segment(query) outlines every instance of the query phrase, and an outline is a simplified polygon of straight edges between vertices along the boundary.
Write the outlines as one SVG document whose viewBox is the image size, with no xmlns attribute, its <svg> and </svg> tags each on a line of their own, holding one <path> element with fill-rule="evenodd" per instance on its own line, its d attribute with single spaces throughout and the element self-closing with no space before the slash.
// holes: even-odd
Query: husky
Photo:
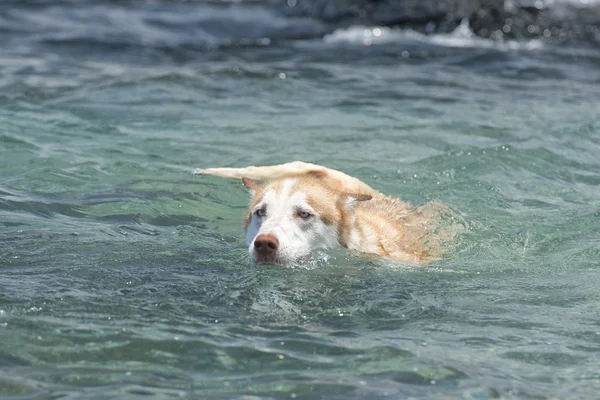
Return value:
<svg viewBox="0 0 600 400">
<path fill-rule="evenodd" d="M 195 175 L 211 175 L 233 179 L 240 179 L 251 195 L 251 201 L 243 222 L 246 240 L 251 260 L 256 263 L 286 264 L 309 255 L 313 250 L 332 248 L 339 245 L 352 250 L 416 264 L 420 264 L 438 258 L 440 242 L 449 237 L 435 236 L 442 214 L 450 210 L 440 202 L 434 201 L 415 209 L 408 203 L 396 198 L 382 194 L 365 183 L 340 171 L 300 161 L 270 166 L 251 166 L 243 168 L 211 168 L 194 170 Z"/>
</svg>

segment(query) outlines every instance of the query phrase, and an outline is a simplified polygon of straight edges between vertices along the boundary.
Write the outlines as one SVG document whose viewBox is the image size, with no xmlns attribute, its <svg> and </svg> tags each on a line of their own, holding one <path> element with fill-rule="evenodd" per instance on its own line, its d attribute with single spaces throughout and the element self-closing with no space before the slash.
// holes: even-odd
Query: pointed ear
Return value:
<svg viewBox="0 0 600 400">
<path fill-rule="evenodd" d="M 251 179 L 246 177 L 242 177 L 242 181 L 245 187 L 253 194 L 257 192 L 260 188 L 260 187 L 255 181 Z"/>
<path fill-rule="evenodd" d="M 323 179 L 325 176 L 326 178 L 326 173 L 322 171 L 316 170 L 310 170 L 305 173 L 305 175 L 310 176 L 317 179 Z"/>
<path fill-rule="evenodd" d="M 372 199 L 372 195 L 368 194 L 345 194 L 345 207 L 348 209 L 353 209 L 356 203 L 358 202 L 367 201 Z"/>
</svg>

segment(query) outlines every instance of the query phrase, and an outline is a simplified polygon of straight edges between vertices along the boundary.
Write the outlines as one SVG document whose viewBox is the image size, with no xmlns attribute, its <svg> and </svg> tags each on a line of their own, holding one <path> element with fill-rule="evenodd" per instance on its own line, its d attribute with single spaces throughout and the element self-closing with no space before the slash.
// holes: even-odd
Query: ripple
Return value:
<svg viewBox="0 0 600 400">
<path fill-rule="evenodd" d="M 564 366 L 579 365 L 583 360 L 582 358 L 563 353 L 554 353 L 532 352 L 518 352 L 515 351 L 503 353 L 503 357 L 537 365 L 552 366 Z"/>
<path fill-rule="evenodd" d="M 540 48 L 529 34 L 518 41 L 483 39 L 464 29 L 448 34 L 455 26 L 416 26 L 369 27 L 371 13 L 390 5 L 370 3 L 359 29 L 337 12 L 346 10 L 344 1 L 334 6 L 301 1 L 276 3 L 175 3 L 162 1 L 97 5 L 94 1 L 52 3 L 7 1 L 0 16 L 0 289 L 0 392 L 11 397 L 114 397 L 313 398 L 316 393 L 331 399 L 540 397 L 595 397 L 599 390 L 593 365 L 599 342 L 598 295 L 599 222 L 598 55 L 597 46 L 545 37 Z M 461 225 L 463 233 L 455 245 L 442 244 L 450 256 L 423 268 L 366 257 L 342 249 L 320 252 L 287 268 L 251 264 L 240 224 L 249 200 L 241 182 L 191 176 L 193 168 L 271 164 L 300 159 L 337 168 L 418 206 L 439 198 L 453 210 L 444 223 Z"/>
</svg>

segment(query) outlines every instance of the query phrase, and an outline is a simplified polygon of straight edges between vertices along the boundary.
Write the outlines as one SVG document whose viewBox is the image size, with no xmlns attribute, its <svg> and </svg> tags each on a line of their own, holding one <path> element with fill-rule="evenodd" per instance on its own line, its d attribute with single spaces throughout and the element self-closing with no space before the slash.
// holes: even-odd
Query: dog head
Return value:
<svg viewBox="0 0 600 400">
<path fill-rule="evenodd" d="M 288 177 L 272 182 L 264 187 L 247 178 L 241 179 L 253 197 L 245 218 L 244 225 L 250 256 L 254 262 L 287 263 L 310 254 L 314 249 L 331 248 L 338 243 L 340 234 L 353 217 L 352 209 L 357 201 L 371 200 L 371 195 L 363 194 L 350 194 L 336 191 L 327 186 L 320 173 L 310 173 L 292 177 Z"/>
</svg>

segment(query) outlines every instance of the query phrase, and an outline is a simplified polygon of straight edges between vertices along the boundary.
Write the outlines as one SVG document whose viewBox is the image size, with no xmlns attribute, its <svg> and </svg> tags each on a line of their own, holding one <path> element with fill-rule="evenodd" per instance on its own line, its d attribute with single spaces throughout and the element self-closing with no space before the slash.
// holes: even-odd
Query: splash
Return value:
<svg viewBox="0 0 600 400">
<path fill-rule="evenodd" d="M 405 235 L 402 239 L 403 246 L 409 254 L 421 254 L 422 261 L 426 263 L 430 261 L 434 261 L 449 257 L 456 248 L 459 242 L 459 237 L 469 230 L 469 226 L 464 216 L 457 211 L 453 210 L 440 201 L 434 200 L 418 207 L 404 218 Z"/>
<path fill-rule="evenodd" d="M 357 44 L 366 46 L 382 44 L 408 42 L 406 41 L 422 42 L 439 46 L 459 48 L 485 48 L 494 49 L 502 51 L 513 50 L 536 50 L 542 48 L 544 44 L 539 40 L 518 41 L 510 40 L 504 40 L 498 35 L 496 39 L 487 39 L 476 36 L 471 30 L 469 26 L 468 20 L 464 19 L 461 23 L 454 31 L 448 34 L 434 34 L 428 35 L 420 33 L 410 29 L 400 29 L 385 27 L 375 27 L 355 26 L 344 29 L 339 29 L 330 34 L 325 36 L 323 40 L 327 43 L 346 43 Z"/>
</svg>

